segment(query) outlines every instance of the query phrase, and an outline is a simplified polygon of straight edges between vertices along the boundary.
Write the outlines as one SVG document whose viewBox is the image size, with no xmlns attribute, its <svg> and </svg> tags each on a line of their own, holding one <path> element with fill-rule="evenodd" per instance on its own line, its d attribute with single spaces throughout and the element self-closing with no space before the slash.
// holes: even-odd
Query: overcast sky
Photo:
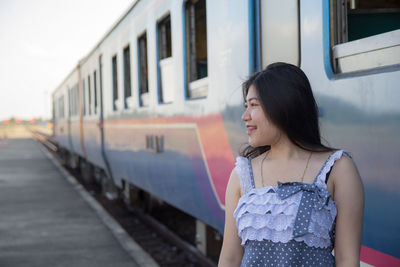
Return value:
<svg viewBox="0 0 400 267">
<path fill-rule="evenodd" d="M 50 118 L 50 101 L 51 93 L 62 81 L 76 65 L 78 61 L 88 53 L 126 10 L 130 7 L 134 0 L 0 0 L 0 120 L 7 119 L 13 116 L 17 118 L 28 119 L 35 117 Z"/>
</svg>

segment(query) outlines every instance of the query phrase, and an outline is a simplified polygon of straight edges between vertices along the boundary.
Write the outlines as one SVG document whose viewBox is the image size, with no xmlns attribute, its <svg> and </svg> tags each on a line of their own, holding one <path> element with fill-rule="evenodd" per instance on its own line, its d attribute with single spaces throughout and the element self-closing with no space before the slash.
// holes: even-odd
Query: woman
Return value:
<svg viewBox="0 0 400 267">
<path fill-rule="evenodd" d="M 252 76 L 242 85 L 246 109 L 241 119 L 246 123 L 249 145 L 237 160 L 226 190 L 226 210 L 224 240 L 219 262 L 219 266 L 358 266 L 362 231 L 364 197 L 363 186 L 355 165 L 347 152 L 325 146 L 321 143 L 318 122 L 317 106 L 308 80 L 305 74 L 297 67 L 286 63 L 273 63 L 264 70 Z M 335 248 L 333 257 L 331 252 Z"/>
</svg>

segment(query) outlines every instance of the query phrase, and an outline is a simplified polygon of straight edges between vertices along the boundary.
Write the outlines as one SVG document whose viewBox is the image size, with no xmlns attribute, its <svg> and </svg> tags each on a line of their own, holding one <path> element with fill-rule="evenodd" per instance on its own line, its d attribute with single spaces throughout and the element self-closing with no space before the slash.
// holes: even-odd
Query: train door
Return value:
<svg viewBox="0 0 400 267">
<path fill-rule="evenodd" d="M 250 39 L 252 39 L 251 48 L 252 53 L 251 58 L 254 59 L 250 63 L 250 72 L 258 71 L 275 62 L 286 62 L 300 67 L 301 60 L 300 55 L 300 49 L 299 0 L 265 1 L 256 0 L 254 3 L 253 23 L 251 31 L 255 37 Z"/>
<path fill-rule="evenodd" d="M 80 87 L 81 75 L 81 66 L 78 66 L 78 82 L 76 86 L 77 94 L 76 92 L 77 101 L 77 105 L 79 105 L 79 109 L 77 110 L 79 115 L 79 130 L 80 144 L 84 159 L 85 158 L 87 158 L 84 139 L 84 126 L 83 119 L 84 111 L 83 113 L 85 99 L 83 94 L 84 90 L 84 86 Z"/>
<path fill-rule="evenodd" d="M 67 134 L 69 149 L 70 153 L 74 151 L 73 147 L 72 136 L 71 124 L 72 110 L 72 104 L 73 106 L 72 100 L 73 102 L 72 95 L 72 90 L 69 88 L 67 88 L 68 94 L 68 101 L 67 124 Z"/>
<path fill-rule="evenodd" d="M 101 147 L 101 153 L 106 167 L 105 170 L 107 172 L 107 176 L 111 178 L 112 178 L 112 174 L 109 162 L 106 155 L 105 151 L 104 120 L 104 113 L 103 92 L 103 74 L 102 59 L 102 55 L 100 55 L 99 58 L 99 103 L 100 111 L 98 116 L 98 124 L 100 133 Z"/>
<path fill-rule="evenodd" d="M 55 126 L 58 121 L 58 119 L 56 117 L 56 104 L 55 97 L 53 94 L 52 99 L 52 110 L 51 108 L 52 116 L 52 121 L 51 119 L 52 127 L 51 125 L 52 133 L 52 137 L 55 138 L 56 134 Z"/>
</svg>

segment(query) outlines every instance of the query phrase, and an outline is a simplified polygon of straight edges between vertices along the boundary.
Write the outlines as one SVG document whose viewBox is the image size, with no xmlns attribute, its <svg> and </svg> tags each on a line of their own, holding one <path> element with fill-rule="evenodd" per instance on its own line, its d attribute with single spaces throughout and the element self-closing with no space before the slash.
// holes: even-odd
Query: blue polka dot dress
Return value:
<svg viewBox="0 0 400 267">
<path fill-rule="evenodd" d="M 235 218 L 239 236 L 242 240 L 242 244 L 245 252 L 240 266 L 335 266 L 335 260 L 332 254 L 335 223 L 337 213 L 336 204 L 331 198 L 326 185 L 326 176 L 337 159 L 341 158 L 343 154 L 350 155 L 342 150 L 337 150 L 330 155 L 312 184 L 297 182 L 278 183 L 278 186 L 269 186 L 261 188 L 255 188 L 250 159 L 238 157 L 236 161 L 236 170 L 239 176 L 243 193 L 233 214 Z"/>
</svg>

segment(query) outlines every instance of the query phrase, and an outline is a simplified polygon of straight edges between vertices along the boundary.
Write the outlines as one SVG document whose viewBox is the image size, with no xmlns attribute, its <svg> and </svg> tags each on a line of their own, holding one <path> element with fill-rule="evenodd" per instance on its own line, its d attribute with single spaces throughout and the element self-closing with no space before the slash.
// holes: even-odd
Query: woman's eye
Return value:
<svg viewBox="0 0 400 267">
<path fill-rule="evenodd" d="M 245 103 L 244 105 L 245 109 L 246 107 L 247 109 L 250 104 L 250 107 L 255 107 L 259 105 L 256 103 L 251 103 L 249 104 Z"/>
</svg>

